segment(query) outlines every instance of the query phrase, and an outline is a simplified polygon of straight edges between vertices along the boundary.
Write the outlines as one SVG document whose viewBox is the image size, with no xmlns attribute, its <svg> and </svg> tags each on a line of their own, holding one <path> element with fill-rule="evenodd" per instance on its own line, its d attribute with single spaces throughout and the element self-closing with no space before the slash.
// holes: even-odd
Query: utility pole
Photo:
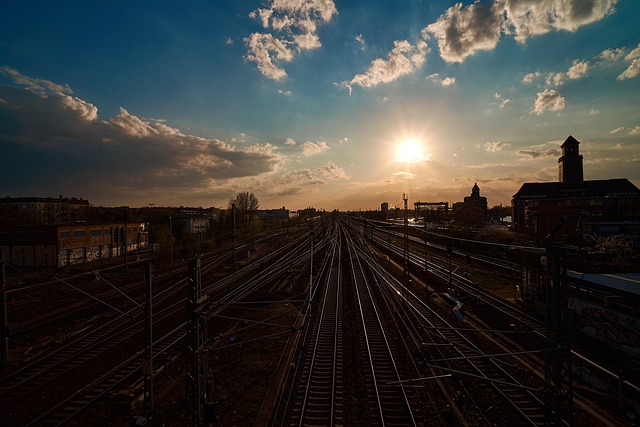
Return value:
<svg viewBox="0 0 640 427">
<path fill-rule="evenodd" d="M 410 278 L 409 269 L 409 264 L 408 241 L 408 199 L 405 193 L 403 193 L 403 207 L 404 229 L 404 249 L 403 253 L 404 257 L 404 266 L 403 273 L 404 285 L 407 286 L 409 282 L 409 276 Z"/>
<path fill-rule="evenodd" d="M 428 273 L 428 251 L 427 230 L 427 217 L 426 212 L 425 210 L 424 221 L 424 255 L 425 259 L 424 264 L 425 273 Z"/>
<path fill-rule="evenodd" d="M 314 246 L 314 226 L 313 222 L 310 222 L 310 268 L 309 291 L 310 298 L 309 299 L 309 303 L 311 303 L 312 290 L 313 276 L 313 268 Z"/>
<path fill-rule="evenodd" d="M 543 257 L 543 264 L 549 265 L 550 273 L 550 278 L 547 282 L 546 298 L 547 308 L 547 335 L 549 342 L 549 348 L 545 365 L 546 403 L 545 425 L 552 423 L 557 426 L 562 425 L 564 417 L 570 417 L 573 412 L 573 399 L 571 353 L 569 347 L 567 337 L 569 315 L 565 263 L 567 254 L 565 249 L 555 245 L 547 244 L 547 256 Z"/>
<path fill-rule="evenodd" d="M 452 260 L 453 248 L 451 244 L 447 244 L 447 253 L 449 268 L 449 286 L 451 289 L 452 285 Z"/>
<path fill-rule="evenodd" d="M 169 219 L 170 243 L 170 263 L 173 263 L 173 231 L 172 222 L 172 218 L 170 215 Z"/>
<path fill-rule="evenodd" d="M 127 230 L 128 232 L 128 226 L 126 222 L 125 221 L 123 232 L 123 238 L 124 256 L 125 270 L 128 270 L 128 243 L 127 238 L 128 240 L 128 235 Z"/>
<path fill-rule="evenodd" d="M 149 262 L 145 272 L 146 294 L 145 317 L 145 341 L 143 367 L 144 383 L 144 413 L 147 418 L 153 417 L 153 347 L 153 321 L 152 298 L 152 266 Z"/>
<path fill-rule="evenodd" d="M 233 268 L 235 271 L 237 263 L 236 256 L 236 204 L 234 200 L 232 203 L 232 242 L 233 264 Z"/>
<path fill-rule="evenodd" d="M 8 364 L 9 360 L 8 351 L 8 334 L 9 330 L 7 313 L 6 292 L 6 281 L 5 264 L 3 252 L 0 250 L 0 310 L 2 310 L 0 321 L 2 322 L 0 326 L 1 330 L 0 337 L 1 341 L 0 345 L 1 347 L 0 351 L 1 355 L 0 363 L 0 367 L 4 369 Z"/>
<path fill-rule="evenodd" d="M 189 278 L 191 285 L 188 302 L 188 317 L 187 324 L 188 328 L 187 381 L 187 424 L 194 426 L 206 425 L 212 422 L 214 417 L 213 396 L 213 378 L 208 373 L 205 355 L 206 347 L 208 343 L 206 319 L 204 315 L 207 309 L 208 295 L 202 295 L 201 284 L 201 269 L 200 258 L 193 258 L 189 264 Z"/>
</svg>

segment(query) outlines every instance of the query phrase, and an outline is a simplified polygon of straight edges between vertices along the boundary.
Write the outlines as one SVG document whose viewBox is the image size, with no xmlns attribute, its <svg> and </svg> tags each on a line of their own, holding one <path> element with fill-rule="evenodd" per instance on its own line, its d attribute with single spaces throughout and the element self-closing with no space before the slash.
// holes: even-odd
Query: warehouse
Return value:
<svg viewBox="0 0 640 427">
<path fill-rule="evenodd" d="M 17 268 L 35 268 L 62 267 L 100 261 L 120 256 L 130 252 L 148 248 L 148 237 L 146 223 L 79 223 L 56 225 L 24 225 L 0 226 L 0 248 L 3 254 L 5 262 Z"/>
</svg>

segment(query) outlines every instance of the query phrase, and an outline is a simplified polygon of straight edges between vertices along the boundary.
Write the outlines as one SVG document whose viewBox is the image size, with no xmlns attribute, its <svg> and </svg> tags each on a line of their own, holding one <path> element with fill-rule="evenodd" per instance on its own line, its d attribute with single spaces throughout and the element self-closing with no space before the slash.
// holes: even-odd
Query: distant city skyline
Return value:
<svg viewBox="0 0 640 427">
<path fill-rule="evenodd" d="M 132 3 L 45 2 L 11 3 L 0 17 L 0 197 L 78 197 L 97 205 L 223 207 L 239 192 L 254 192 L 262 208 L 366 210 L 379 209 L 382 202 L 401 207 L 403 194 L 413 201 L 463 201 L 476 182 L 490 206 L 507 205 L 523 183 L 557 181 L 560 146 L 570 134 L 580 142 L 585 180 L 625 178 L 640 187 L 640 34 L 637 29 L 640 3 L 633 0 L 562 1 L 558 0 L 444 1 L 343 1 L 319 0 L 150 2 L 145 0 Z"/>
</svg>

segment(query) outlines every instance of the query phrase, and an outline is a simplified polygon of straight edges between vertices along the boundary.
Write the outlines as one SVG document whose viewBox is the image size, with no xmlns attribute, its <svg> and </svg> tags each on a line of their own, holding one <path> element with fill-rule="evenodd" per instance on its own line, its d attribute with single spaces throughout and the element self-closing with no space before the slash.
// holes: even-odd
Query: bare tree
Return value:
<svg viewBox="0 0 640 427">
<path fill-rule="evenodd" d="M 259 206 L 259 202 L 257 198 L 253 193 L 245 192 L 239 192 L 234 199 L 229 201 L 229 209 L 235 201 L 236 209 L 239 215 L 239 218 L 242 218 L 244 222 L 248 222 L 249 218 L 253 214 L 258 210 Z"/>
</svg>

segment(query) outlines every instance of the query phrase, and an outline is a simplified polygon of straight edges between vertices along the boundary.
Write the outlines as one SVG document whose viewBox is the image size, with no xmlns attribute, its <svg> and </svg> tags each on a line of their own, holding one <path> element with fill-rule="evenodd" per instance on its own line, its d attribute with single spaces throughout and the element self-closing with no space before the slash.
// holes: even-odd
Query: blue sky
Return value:
<svg viewBox="0 0 640 427">
<path fill-rule="evenodd" d="M 627 178 L 640 186 L 640 3 L 634 0 L 512 0 L 465 2 L 414 0 L 382 1 L 297 0 L 141 2 L 10 1 L 0 18 L 0 135 L 2 196 L 73 196 L 88 199 L 93 205 L 224 206 L 239 191 L 254 192 L 263 208 L 376 209 L 383 202 L 400 206 L 404 192 L 410 201 L 461 201 L 477 182 L 490 205 L 507 204 L 523 182 L 556 181 L 559 146 L 570 134 L 580 141 L 586 179 Z"/>
</svg>

